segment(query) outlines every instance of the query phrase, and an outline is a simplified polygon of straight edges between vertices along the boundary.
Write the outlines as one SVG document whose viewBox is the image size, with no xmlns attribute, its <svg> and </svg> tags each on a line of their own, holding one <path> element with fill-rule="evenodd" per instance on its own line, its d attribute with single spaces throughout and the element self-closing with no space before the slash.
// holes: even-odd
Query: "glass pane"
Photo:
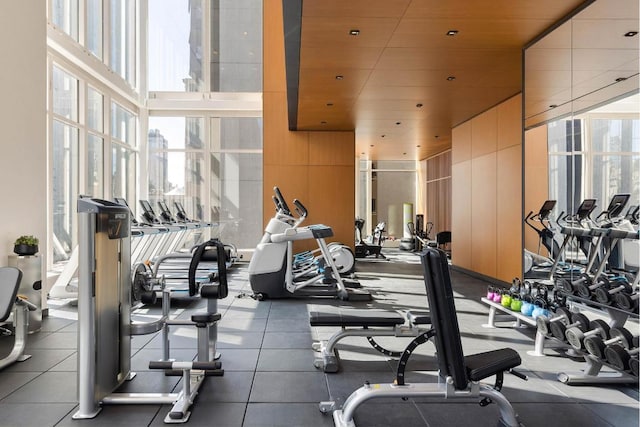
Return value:
<svg viewBox="0 0 640 427">
<path fill-rule="evenodd" d="M 226 153 L 212 155 L 210 176 L 211 186 L 211 221 L 220 221 L 220 239 L 231 242 L 239 248 L 254 248 L 262 234 L 262 204 L 256 201 L 262 201 L 262 154 L 249 154 Z"/>
<path fill-rule="evenodd" d="M 87 126 L 91 129 L 95 130 L 99 132 L 103 132 L 103 98 L 102 94 L 89 86 L 88 90 L 87 119 Z"/>
<path fill-rule="evenodd" d="M 53 113 L 75 122 L 78 122 L 78 80 L 58 67 L 54 66 L 53 69 Z"/>
<path fill-rule="evenodd" d="M 114 144 L 112 148 L 112 198 L 119 197 L 131 201 L 136 200 L 136 152 L 120 145 Z"/>
<path fill-rule="evenodd" d="M 161 152 L 156 151 L 149 154 L 149 165 L 148 169 L 149 181 L 149 200 L 155 207 L 158 201 L 165 201 L 170 209 L 174 212 L 174 201 L 181 201 L 189 217 L 193 219 L 203 219 L 203 212 L 204 198 L 206 194 L 204 172 L 204 154 L 189 152 Z"/>
<path fill-rule="evenodd" d="M 212 3 L 211 16 L 211 90 L 225 92 L 260 92 L 262 88 L 262 1 L 220 0 Z"/>
<path fill-rule="evenodd" d="M 204 130 L 204 119 L 197 117 L 149 117 L 149 134 L 148 138 L 149 144 L 149 150 L 178 149 L 203 149 L 203 144 L 202 138 Z"/>
<path fill-rule="evenodd" d="M 162 91 L 195 92 L 203 90 L 202 60 L 203 52 L 203 45 L 202 26 L 203 20 L 201 2 L 189 0 L 154 0 L 149 2 L 149 24 L 148 61 L 149 79 L 148 86 L 150 91 Z"/>
<path fill-rule="evenodd" d="M 581 120 L 560 120 L 548 124 L 548 146 L 549 152 L 565 152 L 580 151 L 582 148 L 581 140 L 582 136 L 581 124 Z"/>
<path fill-rule="evenodd" d="M 52 23 L 74 39 L 76 41 L 78 41 L 78 0 L 53 0 L 52 3 L 51 17 Z"/>
<path fill-rule="evenodd" d="M 111 134 L 113 138 L 134 147 L 136 146 L 135 131 L 136 133 L 136 117 L 131 113 L 116 103 L 112 103 L 111 112 L 111 120 L 112 124 L 111 129 Z"/>
<path fill-rule="evenodd" d="M 102 0 L 87 0 L 86 8 L 87 7 L 86 15 L 87 13 L 86 24 L 86 48 L 92 53 L 102 60 L 103 53 L 103 24 L 102 26 L 103 18 L 103 4 Z"/>
<path fill-rule="evenodd" d="M 593 159 L 592 190 L 593 198 L 598 199 L 598 213 L 606 208 L 613 195 L 621 193 L 627 193 L 631 194 L 629 205 L 637 204 L 640 199 L 640 155 L 600 155 L 594 154 Z"/>
<path fill-rule="evenodd" d="M 78 194 L 78 129 L 54 120 L 52 132 L 52 162 L 53 166 L 52 177 L 52 188 L 53 242 L 54 262 L 67 259 L 75 244 L 76 201 Z"/>
<path fill-rule="evenodd" d="M 86 190 L 87 194 L 96 197 L 103 197 L 103 185 L 104 181 L 103 174 L 103 150 L 104 140 L 100 137 L 89 133 L 87 141 L 87 181 Z"/>
<path fill-rule="evenodd" d="M 136 39 L 135 34 L 136 30 L 135 23 L 135 12 L 136 0 L 111 0 L 111 42 L 110 67 L 117 73 L 133 86 L 135 86 L 135 45 Z"/>
<path fill-rule="evenodd" d="M 262 118 L 222 118 L 221 123 L 220 148 L 224 150 L 237 149 L 262 149 Z"/>
<path fill-rule="evenodd" d="M 640 119 L 606 119 L 593 119 L 591 122 L 591 132 L 592 150 L 595 152 L 640 152 Z"/>
<path fill-rule="evenodd" d="M 365 224 L 366 229 L 374 229 L 378 223 L 386 222 L 386 235 L 398 238 L 402 238 L 404 234 L 403 205 L 406 203 L 414 203 L 414 212 L 415 214 L 416 181 L 416 172 L 385 172 L 379 171 L 374 173 L 375 180 L 372 184 L 372 198 L 375 203 L 375 210 L 372 214 L 372 224 Z"/>
</svg>

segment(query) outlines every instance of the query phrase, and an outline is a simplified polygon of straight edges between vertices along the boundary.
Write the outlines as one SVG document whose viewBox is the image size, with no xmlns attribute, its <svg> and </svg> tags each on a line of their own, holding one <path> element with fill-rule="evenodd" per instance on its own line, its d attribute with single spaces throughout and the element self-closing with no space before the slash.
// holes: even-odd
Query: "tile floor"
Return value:
<svg viewBox="0 0 640 427">
<path fill-rule="evenodd" d="M 188 426 L 295 426 L 308 427 L 333 425 L 332 418 L 319 412 L 318 402 L 332 399 L 339 403 L 365 382 L 392 382 L 397 362 L 374 351 L 364 338 L 354 337 L 343 340 L 339 348 L 342 361 L 340 373 L 326 374 L 314 369 L 311 345 L 315 339 L 325 339 L 334 332 L 334 328 L 310 328 L 307 313 L 326 305 L 352 306 L 402 310 L 427 308 L 418 256 L 389 250 L 389 260 L 358 261 L 358 276 L 362 284 L 375 295 L 372 303 L 350 303 L 331 300 L 297 299 L 257 301 L 241 295 L 250 291 L 246 268 L 240 264 L 230 272 L 230 296 L 218 304 L 223 317 L 218 328 L 218 344 L 225 376 L 207 378 L 194 405 Z M 486 290 L 486 283 L 453 270 L 452 275 L 464 350 L 467 354 L 507 346 L 516 349 L 522 357 L 521 371 L 530 377 L 528 382 L 506 374 L 503 392 L 513 405 L 525 426 L 596 426 L 637 427 L 639 423 L 639 385 L 567 385 L 556 381 L 557 372 L 580 371 L 585 362 L 566 357 L 563 351 L 547 347 L 544 358 L 527 354 L 533 347 L 534 330 L 530 328 L 512 328 L 512 322 L 499 323 L 496 329 L 486 329 L 488 307 L 479 301 Z M 76 309 L 67 301 L 52 301 L 50 312 L 40 332 L 29 336 L 27 352 L 34 356 L 27 361 L 15 364 L 0 372 L 0 426 L 23 427 L 68 426 L 161 426 L 169 407 L 160 405 L 105 406 L 95 419 L 78 421 L 71 418 L 77 407 L 76 350 Z M 357 426 L 495 426 L 497 419 L 497 406 L 480 407 L 476 402 L 426 399 L 379 399 L 365 404 L 356 411 Z M 148 361 L 161 357 L 161 343 L 159 335 L 133 337 L 132 368 L 139 375 L 124 386 L 127 391 L 170 392 L 179 380 L 148 369 Z M 433 381 L 435 363 L 431 344 L 427 343 L 415 353 L 409 364 L 408 381 Z M 172 356 L 177 359 L 192 359 L 195 355 L 195 338 L 188 328 L 176 328 L 172 334 Z M 173 312 L 183 317 L 204 305 L 197 300 L 175 300 Z M 379 340 L 392 349 L 402 349 L 408 339 L 387 338 Z M 0 339 L 0 356 L 7 352 L 12 339 L 4 337 Z M 137 315 L 145 318 L 158 314 L 158 306 Z"/>
</svg>

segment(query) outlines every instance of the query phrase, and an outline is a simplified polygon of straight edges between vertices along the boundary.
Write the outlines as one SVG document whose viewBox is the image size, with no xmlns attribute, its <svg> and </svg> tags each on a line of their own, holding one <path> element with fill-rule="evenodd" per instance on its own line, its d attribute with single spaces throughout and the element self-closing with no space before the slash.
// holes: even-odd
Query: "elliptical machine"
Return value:
<svg viewBox="0 0 640 427">
<path fill-rule="evenodd" d="M 248 268 L 251 287 L 257 299 L 299 297 L 333 297 L 345 300 L 355 300 L 368 301 L 372 299 L 370 293 L 357 289 L 347 289 L 325 238 L 333 236 L 331 227 L 319 224 L 306 227 L 298 227 L 307 216 L 307 210 L 299 200 L 294 200 L 295 210 L 297 217 L 293 215 L 278 187 L 274 187 L 276 212 L 265 228 L 265 232 L 252 257 Z M 325 266 L 325 274 L 319 274 L 309 277 L 295 277 L 293 261 L 293 241 L 315 239 L 318 244 Z"/>
</svg>

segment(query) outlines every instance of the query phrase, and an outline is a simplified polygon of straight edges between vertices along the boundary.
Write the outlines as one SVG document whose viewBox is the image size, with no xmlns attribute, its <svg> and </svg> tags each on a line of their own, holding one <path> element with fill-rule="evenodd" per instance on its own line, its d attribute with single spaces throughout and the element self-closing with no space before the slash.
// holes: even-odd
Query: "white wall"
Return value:
<svg viewBox="0 0 640 427">
<path fill-rule="evenodd" d="M 7 265 L 7 257 L 12 251 L 15 238 L 23 234 L 31 234 L 40 238 L 40 254 L 46 253 L 47 198 L 46 193 L 47 166 L 46 153 L 46 1 L 2 1 L 0 8 L 0 210 L 0 266 Z M 43 278 L 45 268 L 43 264 Z"/>
</svg>

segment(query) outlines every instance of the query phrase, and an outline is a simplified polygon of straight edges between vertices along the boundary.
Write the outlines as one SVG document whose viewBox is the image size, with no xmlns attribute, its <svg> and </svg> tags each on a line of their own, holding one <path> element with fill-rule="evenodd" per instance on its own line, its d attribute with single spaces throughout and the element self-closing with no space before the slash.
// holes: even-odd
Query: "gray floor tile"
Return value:
<svg viewBox="0 0 640 427">
<path fill-rule="evenodd" d="M 267 332 L 310 332 L 311 328 L 307 319 L 303 318 L 275 318 L 269 317 L 266 329 Z"/>
<path fill-rule="evenodd" d="M 545 403 L 541 404 L 533 403 L 513 403 L 514 408 L 519 415 L 519 419 L 523 424 L 532 426 L 541 425 L 549 427 L 583 426 L 587 425 L 597 427 L 608 427 L 614 425 L 607 422 L 590 411 L 585 409 L 587 405 L 583 405 L 575 403 L 563 404 L 555 404 Z M 616 427 L 621 427 L 625 424 L 615 424 Z M 636 417 L 636 422 L 634 426 L 638 425 Z"/>
<path fill-rule="evenodd" d="M 27 341 L 27 352 L 31 349 L 76 349 L 77 345 L 77 334 L 74 332 L 55 332 L 53 333 L 43 334 L 43 336 L 36 339 L 35 334 L 29 337 Z"/>
<path fill-rule="evenodd" d="M 256 372 L 250 397 L 249 403 L 282 403 L 286 402 L 299 403 L 317 403 L 328 398 L 327 386 L 324 381 L 324 374 L 317 372 L 292 372 L 284 375 L 280 372 Z"/>
<path fill-rule="evenodd" d="M 310 332 L 265 332 L 262 348 L 273 349 L 295 348 L 302 349 L 310 349 L 313 343 L 313 340 Z"/>
<path fill-rule="evenodd" d="M 193 426 L 238 427 L 242 427 L 247 403 L 234 403 L 230 402 L 218 403 L 205 402 L 199 403 L 199 397 L 191 408 L 191 414 L 188 422 L 185 426 Z M 169 406 L 163 406 L 149 427 L 159 427 L 168 426 L 163 421 L 166 415 L 169 410 Z"/>
<path fill-rule="evenodd" d="M 316 371 L 314 364 L 314 355 L 312 351 L 300 349 L 261 349 L 256 371 L 278 371 L 282 372 L 291 371 Z"/>
<path fill-rule="evenodd" d="M 309 403 L 248 403 L 243 427 L 281 427 L 285 426 L 296 427 L 328 427 L 333 426 L 333 421 L 330 414 L 322 414 L 319 410 L 317 404 Z"/>
<path fill-rule="evenodd" d="M 222 366 L 225 371 L 255 371 L 256 368 L 260 350 L 258 349 L 246 349 L 224 348 L 225 349 L 220 349 Z"/>
<path fill-rule="evenodd" d="M 218 330 L 231 333 L 236 332 L 264 332 L 266 328 L 267 318 L 229 317 L 225 315 L 218 323 Z"/>
<path fill-rule="evenodd" d="M 254 375 L 254 372 L 234 371 L 225 371 L 223 376 L 213 376 L 206 378 L 199 391 L 198 400 L 199 404 L 205 406 L 211 403 L 229 402 L 244 403 L 248 402 Z"/>
<path fill-rule="evenodd" d="M 410 427 L 420 427 L 429 425 L 424 420 L 415 405 L 412 401 L 403 402 L 398 399 L 398 403 L 381 403 L 377 401 L 368 402 L 362 405 L 355 411 L 354 418 L 357 425 L 372 427 L 405 426 Z"/>
<path fill-rule="evenodd" d="M 42 373 L 30 372 L 0 372 L 0 399 L 3 399 L 26 384 L 38 377 Z"/>
<path fill-rule="evenodd" d="M 76 390 L 76 375 L 71 375 L 61 372 L 44 372 L 5 398 L 2 403 L 76 403 L 77 399 Z M 29 375 L 32 373 L 21 373 L 18 375 Z"/>
<path fill-rule="evenodd" d="M 217 349 L 218 347 L 222 353 L 222 349 L 230 348 L 239 349 L 260 349 L 263 339 L 265 333 L 259 332 L 233 332 L 219 331 L 218 334 Z"/>
<path fill-rule="evenodd" d="M 64 360 L 71 355 L 75 353 L 75 350 L 69 349 L 65 350 L 45 349 L 37 349 L 33 348 L 24 353 L 31 355 L 30 358 L 22 362 L 17 362 L 5 368 L 3 372 L 42 372 L 50 369 Z"/>
<path fill-rule="evenodd" d="M 75 405 L 70 403 L 16 403 L 12 404 L 6 403 L 0 403 L 0 427 L 31 426 L 45 427 L 59 425 L 58 422 L 71 412 Z"/>
<path fill-rule="evenodd" d="M 579 405 L 588 410 L 596 414 L 596 416 L 605 420 L 612 425 L 616 427 L 637 427 L 640 423 L 640 413 L 638 404 L 634 404 L 626 405 L 618 404 L 590 403 L 589 404 Z"/>
<path fill-rule="evenodd" d="M 89 426 L 94 427 L 114 427 L 147 426 L 160 413 L 163 419 L 166 413 L 161 407 L 161 405 L 104 405 L 96 417 L 89 419 L 74 420 L 72 417 L 77 411 L 77 407 L 72 410 L 56 427 L 85 427 Z"/>
<path fill-rule="evenodd" d="M 48 372 L 77 372 L 77 352 L 75 352 L 69 356 L 65 359 L 51 368 Z"/>
</svg>

